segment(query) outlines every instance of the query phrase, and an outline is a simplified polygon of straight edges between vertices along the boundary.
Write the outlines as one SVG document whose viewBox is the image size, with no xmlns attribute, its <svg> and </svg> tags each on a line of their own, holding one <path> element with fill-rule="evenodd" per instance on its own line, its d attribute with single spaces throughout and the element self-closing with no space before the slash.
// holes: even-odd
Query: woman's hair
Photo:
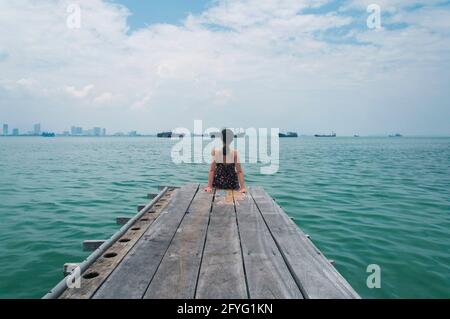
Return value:
<svg viewBox="0 0 450 319">
<path fill-rule="evenodd" d="M 232 130 L 228 129 L 223 129 L 221 133 L 222 137 L 223 145 L 223 155 L 226 156 L 228 152 L 230 144 L 231 144 L 234 138 L 234 134 Z"/>
</svg>

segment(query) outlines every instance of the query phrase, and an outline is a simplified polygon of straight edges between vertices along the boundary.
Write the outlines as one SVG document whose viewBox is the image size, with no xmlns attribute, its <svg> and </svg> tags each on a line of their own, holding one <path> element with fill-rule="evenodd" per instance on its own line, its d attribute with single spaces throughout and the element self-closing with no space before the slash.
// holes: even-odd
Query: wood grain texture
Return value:
<svg viewBox="0 0 450 319">
<path fill-rule="evenodd" d="M 240 243 L 232 191 L 217 190 L 216 192 L 210 219 L 200 272 L 196 293 L 196 298 L 201 299 L 244 299 L 248 298 L 244 268 L 242 259 Z"/>
<path fill-rule="evenodd" d="M 105 281 L 108 277 L 147 230 L 154 221 L 159 215 L 166 205 L 162 205 L 159 209 L 154 209 L 152 213 L 146 213 L 116 242 L 99 258 L 86 270 L 84 274 L 93 273 L 98 273 L 97 277 L 89 279 L 81 277 L 81 286 L 77 289 L 68 289 L 59 297 L 62 299 L 88 299 L 92 297 L 97 290 Z M 165 196 L 166 200 L 172 195 L 172 192 L 168 192 Z M 111 254 L 115 254 L 115 256 L 110 258 Z"/>
<path fill-rule="evenodd" d="M 81 284 L 79 289 L 67 289 L 60 298 L 63 299 L 90 299 L 96 291 L 103 283 L 122 260 L 156 218 L 159 214 L 153 214 L 148 216 L 144 215 L 146 220 L 148 221 L 135 223 L 142 229 L 135 231 L 128 231 L 122 238 L 130 241 L 125 242 L 116 241 L 111 247 L 103 256 L 96 260 L 94 264 L 83 274 L 97 273 L 99 275 L 94 278 L 81 278 Z M 109 254 L 115 254 L 114 258 L 105 258 Z"/>
<path fill-rule="evenodd" d="M 192 200 L 198 189 L 198 185 L 187 185 L 175 191 L 170 202 L 165 209 L 148 230 L 141 239 L 123 260 L 96 293 L 93 299 L 141 299 L 144 295 L 150 283 L 153 276 L 156 271 L 180 224 Z"/>
<path fill-rule="evenodd" d="M 234 191 L 234 196 L 243 256 L 246 272 L 249 294 L 250 299 L 302 299 L 303 296 L 288 268 L 265 223 L 257 207 L 250 194 L 244 195 Z"/>
<path fill-rule="evenodd" d="M 262 188 L 256 187 L 251 190 L 252 196 L 260 211 L 271 233 L 289 268 L 301 290 L 305 298 L 318 299 L 335 299 L 358 298 L 360 297 L 347 282 L 318 250 L 305 235 Z"/>
<path fill-rule="evenodd" d="M 195 290 L 206 237 L 212 203 L 215 194 L 204 192 L 201 186 L 190 206 L 188 212 L 179 227 L 172 242 L 163 259 L 144 297 L 150 299 L 193 299 L 195 296 Z"/>
<path fill-rule="evenodd" d="M 196 185 L 188 185 L 181 188 L 170 190 L 144 215 L 120 239 L 114 244 L 86 270 L 83 276 L 95 273 L 99 275 L 81 279 L 81 289 L 67 289 L 60 298 L 83 299 L 91 298 L 100 299 L 166 299 L 248 299 L 360 298 L 355 291 L 296 224 L 291 220 L 277 203 L 260 187 L 251 188 L 247 196 L 231 191 L 218 190 L 213 194 L 205 192 Z"/>
</svg>

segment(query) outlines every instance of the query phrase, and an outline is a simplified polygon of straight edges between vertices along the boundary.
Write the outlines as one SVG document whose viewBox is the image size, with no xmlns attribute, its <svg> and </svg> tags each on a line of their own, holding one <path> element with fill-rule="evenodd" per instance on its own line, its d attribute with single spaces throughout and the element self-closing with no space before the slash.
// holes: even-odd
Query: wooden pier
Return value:
<svg viewBox="0 0 450 319">
<path fill-rule="evenodd" d="M 79 288 L 67 288 L 67 280 L 61 283 L 44 298 L 83 299 L 246 299 L 273 299 L 360 298 L 354 290 L 310 240 L 262 188 L 252 188 L 244 195 L 237 192 L 218 190 L 207 194 L 199 184 L 175 188 L 166 187 L 149 205 L 140 208 L 140 214 L 133 220 L 121 220 L 121 224 L 126 223 L 119 236 L 103 243 L 79 270 Z M 74 271 L 70 276 L 76 276 Z"/>
</svg>

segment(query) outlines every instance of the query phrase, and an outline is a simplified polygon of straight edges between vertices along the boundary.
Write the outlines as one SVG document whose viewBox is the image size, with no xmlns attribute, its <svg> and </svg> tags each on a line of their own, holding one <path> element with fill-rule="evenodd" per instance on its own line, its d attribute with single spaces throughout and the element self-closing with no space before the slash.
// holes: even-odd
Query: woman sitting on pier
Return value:
<svg viewBox="0 0 450 319">
<path fill-rule="evenodd" d="M 240 163 L 240 159 L 238 151 L 230 148 L 230 145 L 234 137 L 234 133 L 229 129 L 225 129 L 221 131 L 223 146 L 221 149 L 212 149 L 212 162 L 210 168 L 208 179 L 208 185 L 204 191 L 211 192 L 213 188 L 229 190 L 238 190 L 242 193 L 246 192 L 243 169 Z"/>
</svg>

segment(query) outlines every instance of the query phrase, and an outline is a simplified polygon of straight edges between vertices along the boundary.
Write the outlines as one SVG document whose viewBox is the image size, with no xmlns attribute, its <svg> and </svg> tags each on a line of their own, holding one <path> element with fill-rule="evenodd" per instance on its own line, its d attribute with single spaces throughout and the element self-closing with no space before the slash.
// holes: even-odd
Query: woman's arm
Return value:
<svg viewBox="0 0 450 319">
<path fill-rule="evenodd" d="M 215 152 L 213 149 L 212 154 L 213 158 L 211 163 L 209 172 L 208 177 L 208 184 L 206 188 L 205 189 L 206 192 L 211 192 L 213 187 L 213 183 L 215 172 L 216 165 L 214 157 L 215 153 Z"/>
<path fill-rule="evenodd" d="M 240 190 L 238 191 L 245 193 L 246 191 L 245 181 L 244 176 L 244 172 L 242 166 L 240 162 L 240 158 L 238 153 L 236 150 L 235 155 L 236 170 L 238 177 L 239 184 L 240 186 Z"/>
</svg>

